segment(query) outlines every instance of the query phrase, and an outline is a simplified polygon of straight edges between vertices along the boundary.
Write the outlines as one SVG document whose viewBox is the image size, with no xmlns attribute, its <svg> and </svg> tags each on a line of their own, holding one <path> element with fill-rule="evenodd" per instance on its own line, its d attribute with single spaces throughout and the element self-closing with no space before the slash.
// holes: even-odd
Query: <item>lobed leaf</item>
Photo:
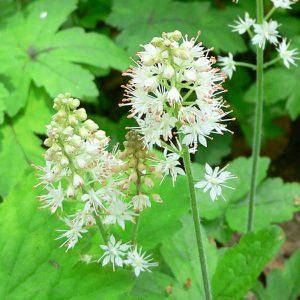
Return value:
<svg viewBox="0 0 300 300">
<path fill-rule="evenodd" d="M 212 281 L 213 294 L 214 300 L 240 300 L 254 284 L 256 279 L 267 263 L 277 252 L 282 244 L 283 240 L 281 228 L 273 226 L 273 227 L 266 228 L 254 233 L 249 233 L 244 236 L 238 244 L 229 249 L 224 253 L 223 257 L 219 259 L 218 265 Z"/>
</svg>

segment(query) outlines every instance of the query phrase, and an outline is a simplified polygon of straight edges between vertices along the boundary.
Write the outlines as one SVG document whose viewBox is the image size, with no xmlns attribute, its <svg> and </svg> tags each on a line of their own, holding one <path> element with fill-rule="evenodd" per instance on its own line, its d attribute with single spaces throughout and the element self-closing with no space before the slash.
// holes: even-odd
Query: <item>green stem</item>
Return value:
<svg viewBox="0 0 300 300">
<path fill-rule="evenodd" d="M 104 244 L 107 244 L 108 242 L 108 238 L 106 230 L 104 226 L 100 217 L 101 216 L 97 216 L 95 212 L 94 214 L 94 217 L 96 221 L 96 223 L 98 227 L 102 237 Z"/>
<path fill-rule="evenodd" d="M 272 8 L 265 17 L 266 22 L 272 15 L 275 11 L 276 9 L 274 5 Z"/>
<path fill-rule="evenodd" d="M 200 218 L 197 205 L 196 196 L 194 185 L 194 181 L 191 167 L 191 163 L 189 151 L 188 147 L 185 144 L 183 147 L 183 158 L 185 169 L 186 174 L 188 181 L 190 196 L 190 200 L 195 231 L 197 243 L 198 253 L 199 255 L 203 282 L 205 293 L 205 300 L 212 300 L 212 297 L 210 284 L 206 259 L 204 247 L 203 243 L 203 239 L 201 231 Z"/>
<path fill-rule="evenodd" d="M 263 84 L 263 76 L 264 60 L 263 56 L 264 54 L 263 49 L 257 46 L 257 57 L 256 80 L 256 95 L 257 97 L 256 102 L 255 117 L 254 132 L 252 148 L 252 162 L 251 179 L 249 197 L 248 213 L 247 226 L 247 231 L 249 232 L 253 229 L 254 213 L 256 192 L 257 178 L 258 167 L 261 142 L 262 124 L 263 120 L 263 99 L 264 95 Z M 263 13 L 263 0 L 256 0 L 257 10 L 257 20 L 258 24 L 262 24 L 264 20 Z"/>
<path fill-rule="evenodd" d="M 133 228 L 132 239 L 133 244 L 136 244 L 137 240 L 138 232 L 140 217 L 140 212 L 139 212 L 135 220 L 135 223 Z M 137 175 L 136 188 L 136 195 L 139 195 L 141 192 L 141 177 L 142 175 L 140 171 L 136 168 Z M 135 158 L 137 159 L 137 165 L 138 167 L 139 158 Z"/>
<path fill-rule="evenodd" d="M 253 70 L 256 70 L 256 65 L 250 63 L 242 62 L 238 62 L 236 61 L 234 62 L 235 66 L 245 67 L 249 68 Z"/>
<path fill-rule="evenodd" d="M 278 60 L 279 62 L 281 58 L 282 57 L 278 56 L 277 57 L 268 62 L 263 64 L 264 69 L 267 68 L 272 65 L 278 62 Z"/>
</svg>

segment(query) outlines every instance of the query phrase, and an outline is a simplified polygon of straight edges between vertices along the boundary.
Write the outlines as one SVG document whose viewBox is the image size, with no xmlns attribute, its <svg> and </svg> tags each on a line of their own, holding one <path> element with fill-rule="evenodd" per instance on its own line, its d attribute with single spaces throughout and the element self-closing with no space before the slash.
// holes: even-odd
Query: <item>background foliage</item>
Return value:
<svg viewBox="0 0 300 300">
<path fill-rule="evenodd" d="M 109 268 L 102 269 L 97 265 L 84 265 L 77 260 L 81 251 L 92 246 L 98 238 L 96 233 L 78 250 L 65 254 L 54 239 L 57 222 L 47 211 L 40 212 L 35 199 L 36 193 L 31 187 L 36 183 L 30 164 L 42 164 L 42 140 L 52 113 L 52 98 L 59 93 L 70 92 L 81 100 L 91 117 L 111 136 L 112 144 L 123 141 L 126 127 L 132 123 L 126 117 L 126 111 L 117 107 L 123 95 L 120 86 L 127 81 L 120 75 L 130 64 L 129 56 L 134 56 L 140 45 L 162 32 L 178 29 L 193 36 L 200 30 L 200 38 L 206 47 L 214 47 L 214 55 L 232 52 L 239 61 L 245 58 L 255 63 L 255 50 L 247 46 L 248 41 L 230 31 L 229 25 L 246 10 L 255 16 L 255 1 L 241 1 L 237 6 L 228 1 L 116 0 L 46 0 L 26 1 L 0 0 L 0 198 L 2 202 L 0 206 L 0 299 L 7 299 L 119 299 L 198 299 L 204 290 L 199 275 L 196 250 L 189 210 L 185 178 L 180 178 L 174 190 L 168 181 L 158 188 L 165 201 L 142 215 L 140 240 L 145 249 L 154 251 L 156 259 L 162 263 L 154 273 L 144 275 L 137 281 L 126 271 L 111 272 Z M 300 94 L 298 86 L 300 67 L 292 67 L 289 71 L 279 64 L 265 72 L 264 142 L 259 175 L 259 187 L 256 205 L 255 226 L 256 232 L 239 239 L 241 233 L 245 232 L 246 200 L 249 189 L 251 138 L 255 97 L 255 73 L 239 68 L 227 85 L 227 97 L 237 121 L 230 125 L 235 134 L 214 138 L 207 149 L 201 148 L 194 158 L 194 171 L 197 178 L 202 178 L 204 171 L 202 163 L 208 161 L 211 165 L 230 163 L 230 171 L 239 177 L 234 183 L 235 191 L 225 191 L 226 201 L 211 202 L 206 194 L 198 193 L 200 209 L 208 235 L 206 243 L 215 299 L 242 299 L 251 288 L 259 299 L 295 300 L 299 292 L 299 250 L 288 259 L 283 270 L 273 269 L 264 283 L 257 280 L 265 266 L 278 251 L 285 239 L 282 229 L 270 224 L 293 220 L 294 213 L 300 210 L 300 172 L 300 147 L 299 134 Z M 300 49 L 300 3 L 296 3 L 292 11 L 277 11 L 274 17 L 282 23 L 280 30 L 285 36 L 293 39 L 293 44 Z M 267 48 L 266 57 L 270 59 L 276 55 Z M 271 4 L 266 0 L 266 9 Z M 226 249 L 239 240 L 232 248 Z"/>
</svg>

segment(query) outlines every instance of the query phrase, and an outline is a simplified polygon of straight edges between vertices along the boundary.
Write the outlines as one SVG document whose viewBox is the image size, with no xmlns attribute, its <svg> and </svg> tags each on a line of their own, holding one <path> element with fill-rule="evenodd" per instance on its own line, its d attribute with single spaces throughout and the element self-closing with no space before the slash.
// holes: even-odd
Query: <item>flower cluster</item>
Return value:
<svg viewBox="0 0 300 300">
<path fill-rule="evenodd" d="M 191 152 L 196 152 L 198 143 L 207 147 L 207 140 L 213 134 L 221 134 L 225 131 L 229 131 L 224 122 L 232 119 L 226 119 L 228 106 L 220 94 L 224 92 L 222 84 L 225 79 L 224 74 L 212 66 L 215 62 L 215 58 L 209 56 L 210 49 L 205 49 L 202 44 L 197 42 L 198 37 L 189 39 L 187 36 L 183 37 L 180 31 L 176 31 L 169 33 L 163 33 L 161 37 L 154 37 L 150 43 L 143 46 L 144 50 L 137 54 L 140 59 L 124 74 L 132 78 L 125 88 L 125 98 L 121 105 L 130 107 L 130 116 L 136 119 L 138 126 L 133 129 L 142 136 L 145 147 L 152 149 L 154 145 L 164 148 L 164 159 L 158 163 L 157 169 L 165 176 L 171 175 L 174 183 L 177 176 L 185 174 L 179 163 L 182 145 L 188 146 Z"/>
<path fill-rule="evenodd" d="M 146 253 L 142 253 L 142 249 L 141 248 L 138 250 L 137 246 L 132 246 L 127 243 L 123 244 L 122 241 L 116 241 L 114 236 L 111 235 L 107 245 L 100 245 L 101 249 L 105 252 L 99 259 L 98 262 L 102 261 L 102 266 L 104 266 L 111 262 L 114 272 L 116 266 L 118 267 L 131 266 L 134 270 L 135 275 L 138 277 L 142 271 L 146 271 L 151 272 L 150 267 L 158 266 L 158 263 L 152 261 L 151 255 L 146 255 Z"/>
<path fill-rule="evenodd" d="M 72 249 L 83 235 L 87 233 L 91 227 L 97 225 L 101 230 L 102 239 L 106 242 L 110 224 L 117 224 L 124 230 L 126 222 L 135 222 L 136 208 L 136 200 L 128 198 L 128 194 L 124 190 L 124 184 L 123 175 L 128 169 L 127 163 L 122 160 L 117 151 L 110 153 L 107 149 L 109 140 L 104 131 L 99 130 L 95 122 L 87 118 L 86 110 L 79 108 L 80 102 L 67 93 L 58 95 L 54 101 L 54 108 L 58 111 L 52 118 L 51 122 L 47 127 L 47 138 L 44 143 L 48 148 L 45 154 L 45 166 L 36 166 L 39 172 L 38 177 L 40 181 L 36 186 L 43 186 L 44 195 L 38 197 L 42 204 L 42 208 L 49 208 L 52 213 L 57 213 L 68 229 L 56 230 L 62 234 L 56 239 L 64 239 L 61 246 L 65 246 L 67 250 Z M 155 264 L 147 264 L 147 258 L 132 248 L 126 264 L 133 266 L 136 274 Z M 145 156 L 144 151 L 134 153 L 141 158 Z M 89 255 L 85 255 L 85 261 L 91 261 Z M 139 209 L 145 205 L 139 201 Z M 118 265 L 119 261 L 112 261 L 114 269 L 114 262 Z M 143 172 L 142 167 L 138 164 L 139 170 Z M 112 244 L 108 243 L 106 247 L 110 248 Z M 135 254 L 136 260 L 132 259 Z M 105 259 L 105 264 L 109 263 Z"/>
<path fill-rule="evenodd" d="M 229 25 L 232 29 L 233 32 L 237 32 L 241 35 L 247 32 L 251 38 L 252 44 L 259 47 L 265 49 L 267 42 L 277 46 L 278 57 L 279 58 L 275 60 L 281 59 L 286 67 L 289 68 L 291 64 L 296 66 L 295 60 L 300 59 L 297 57 L 298 53 L 298 49 L 290 49 L 291 41 L 287 41 L 287 39 L 280 36 L 278 29 L 280 25 L 277 21 L 269 19 L 274 11 L 279 8 L 286 9 L 291 9 L 291 5 L 298 1 L 284 0 L 271 0 L 273 4 L 273 8 L 271 10 L 264 19 L 263 24 L 257 24 L 255 19 L 251 18 L 248 12 L 246 12 L 244 18 L 239 17 L 233 25 Z M 220 64 L 222 67 L 222 71 L 224 72 L 231 78 L 233 73 L 236 69 L 236 65 L 240 63 L 234 61 L 231 53 L 229 53 L 228 56 L 223 57 L 219 56 Z"/>
</svg>

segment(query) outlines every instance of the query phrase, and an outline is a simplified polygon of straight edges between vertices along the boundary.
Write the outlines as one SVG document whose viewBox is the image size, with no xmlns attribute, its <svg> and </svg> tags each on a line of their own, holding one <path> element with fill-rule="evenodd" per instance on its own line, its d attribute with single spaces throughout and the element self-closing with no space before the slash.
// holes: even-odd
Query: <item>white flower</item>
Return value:
<svg viewBox="0 0 300 300">
<path fill-rule="evenodd" d="M 195 184 L 195 188 L 204 189 L 204 193 L 210 190 L 210 196 L 213 202 L 214 201 L 220 196 L 225 200 L 225 199 L 222 193 L 222 187 L 224 187 L 232 189 L 232 188 L 226 185 L 225 184 L 227 180 L 237 178 L 228 171 L 224 171 L 226 167 L 222 168 L 224 169 L 219 170 L 219 166 L 214 169 L 212 169 L 206 162 L 205 169 L 206 173 L 205 175 L 205 179 Z"/>
<path fill-rule="evenodd" d="M 182 98 L 176 87 L 173 86 L 170 90 L 167 95 L 167 98 L 171 106 L 172 106 L 176 103 L 181 101 L 182 99 Z"/>
<path fill-rule="evenodd" d="M 127 221 L 134 222 L 134 218 L 135 214 L 134 212 L 130 210 L 131 206 L 131 205 L 118 199 L 115 199 L 115 200 L 111 202 L 107 210 L 109 214 L 109 215 L 105 217 L 104 222 L 106 224 L 119 224 L 124 231 L 125 228 L 125 221 Z"/>
<path fill-rule="evenodd" d="M 111 262 L 113 267 L 113 271 L 115 271 L 115 265 L 122 267 L 123 265 L 124 259 L 122 258 L 126 255 L 126 251 L 131 247 L 127 244 L 122 244 L 122 241 L 120 241 L 116 242 L 115 238 L 112 234 L 107 244 L 108 245 L 100 245 L 100 248 L 105 251 L 103 255 L 99 258 L 98 262 L 102 260 L 102 266 L 104 266 Z"/>
<path fill-rule="evenodd" d="M 180 162 L 178 161 L 180 158 L 180 156 L 178 154 L 174 153 L 168 153 L 167 155 L 165 151 L 165 158 L 164 160 L 160 160 L 156 167 L 158 172 L 160 172 L 164 174 L 163 180 L 166 177 L 164 176 L 170 175 L 172 178 L 173 186 L 175 183 L 176 179 L 178 175 L 185 175 L 185 174 L 184 170 L 180 167 Z"/>
<path fill-rule="evenodd" d="M 286 39 L 285 37 L 279 45 L 277 49 L 281 58 L 283 59 L 284 64 L 288 69 L 290 65 L 291 64 L 296 65 L 295 60 L 299 59 L 298 57 L 294 57 L 299 53 L 297 48 L 290 50 L 288 50 L 289 46 L 290 46 L 290 42 L 288 43 L 287 44 Z"/>
<path fill-rule="evenodd" d="M 64 191 L 61 185 L 61 183 L 59 183 L 57 188 L 56 189 L 53 185 L 49 185 L 44 188 L 49 192 L 45 195 L 40 196 L 38 197 L 42 202 L 43 200 L 44 204 L 42 207 L 43 208 L 51 207 L 50 208 L 51 213 L 55 213 L 58 208 L 62 208 L 60 209 L 63 210 L 63 206 L 62 205 L 64 198 Z"/>
<path fill-rule="evenodd" d="M 81 198 L 84 201 L 89 201 L 91 204 L 95 212 L 96 213 L 97 213 L 99 208 L 101 209 L 105 209 L 105 207 L 102 202 L 102 201 L 99 196 L 99 194 L 100 196 L 102 191 L 101 190 L 95 191 L 94 190 L 92 187 L 88 192 L 87 194 L 83 194 Z"/>
<path fill-rule="evenodd" d="M 132 202 L 133 204 L 134 210 L 138 211 L 142 211 L 144 208 L 151 207 L 151 203 L 149 197 L 146 195 L 140 194 L 138 195 L 137 195 L 132 198 Z"/>
<path fill-rule="evenodd" d="M 247 12 L 245 13 L 245 17 L 243 20 L 240 16 L 238 20 L 235 21 L 235 24 L 237 25 L 228 25 L 233 28 L 232 32 L 237 32 L 242 35 L 243 34 L 248 31 L 250 27 L 254 25 L 255 21 L 254 19 L 250 18 L 249 13 Z"/>
<path fill-rule="evenodd" d="M 287 9 L 291 9 L 291 5 L 297 2 L 297 0 L 271 0 L 274 6 L 274 7 L 279 8 Z"/>
<path fill-rule="evenodd" d="M 255 33 L 256 33 L 252 39 L 252 43 L 259 46 L 259 47 L 264 49 L 266 41 L 268 41 L 273 44 L 277 44 L 278 42 L 277 37 L 279 36 L 277 28 L 279 27 L 279 24 L 275 21 L 270 20 L 269 22 L 264 21 L 263 24 L 254 24 L 254 29 Z"/>
<path fill-rule="evenodd" d="M 137 247 L 136 245 L 135 248 L 129 252 L 128 253 L 128 257 L 126 261 L 125 262 L 126 264 L 131 266 L 134 268 L 134 272 L 137 278 L 139 276 L 141 272 L 146 271 L 151 272 L 150 267 L 154 267 L 158 266 L 158 262 L 152 262 L 152 259 L 150 255 L 145 256 L 146 252 L 142 253 L 142 249 L 140 248 L 138 252 Z"/>
<path fill-rule="evenodd" d="M 220 62 L 221 67 L 222 65 L 222 71 L 229 76 L 230 80 L 232 77 L 233 73 L 236 69 L 235 63 L 234 62 L 232 53 L 228 53 L 228 56 L 226 57 L 219 56 L 218 59 Z"/>
<path fill-rule="evenodd" d="M 82 234 L 87 232 L 87 230 L 82 227 L 82 222 L 74 222 L 66 218 L 65 217 L 64 222 L 71 228 L 68 230 L 56 230 L 59 232 L 65 232 L 57 238 L 55 239 L 57 240 L 63 238 L 67 238 L 67 239 L 61 246 L 67 245 L 67 251 L 75 246 L 79 239 L 80 238 L 82 237 Z"/>
<path fill-rule="evenodd" d="M 59 173 L 61 173 L 58 167 L 53 165 L 52 164 L 50 161 L 46 161 L 46 165 L 44 167 L 33 165 L 34 168 L 42 172 L 40 173 L 42 174 L 37 174 L 38 178 L 40 181 L 41 182 L 34 186 L 36 187 L 40 185 L 44 185 L 47 186 L 48 184 L 53 182 L 57 180 L 61 174 Z"/>
</svg>

